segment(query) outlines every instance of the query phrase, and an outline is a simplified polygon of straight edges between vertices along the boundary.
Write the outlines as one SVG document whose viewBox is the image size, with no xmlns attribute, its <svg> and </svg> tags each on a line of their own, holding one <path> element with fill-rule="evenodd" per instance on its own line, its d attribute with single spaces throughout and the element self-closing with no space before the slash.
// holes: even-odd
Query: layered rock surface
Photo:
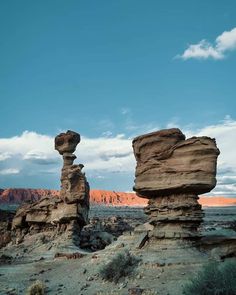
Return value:
<svg viewBox="0 0 236 295">
<path fill-rule="evenodd" d="M 150 199 L 147 207 L 145 211 L 150 217 L 150 223 L 154 225 L 154 230 L 150 234 L 159 238 L 194 238 L 198 236 L 197 230 L 203 216 L 201 206 L 198 202 L 198 194 L 208 192 L 214 188 L 216 184 L 216 162 L 219 151 L 216 145 L 215 140 L 208 137 L 193 137 L 186 140 L 184 134 L 178 129 L 175 128 L 171 129 L 163 130 L 136 137 L 133 141 L 134 154 L 137 162 L 135 177 L 136 175 L 134 189 L 139 196 Z"/>
<path fill-rule="evenodd" d="M 19 208 L 13 220 L 12 225 L 18 240 L 22 240 L 25 234 L 37 233 L 44 231 L 53 231 L 53 236 L 60 234 L 65 234 L 65 238 L 74 242 L 75 243 L 79 243 L 79 234 L 83 226 L 88 223 L 89 199 L 89 186 L 84 173 L 81 171 L 83 164 L 74 165 L 73 162 L 76 157 L 73 153 L 80 140 L 79 134 L 72 131 L 67 131 L 67 133 L 62 133 L 55 138 L 55 149 L 62 155 L 64 160 L 61 177 L 61 188 L 60 195 L 56 194 L 53 196 L 47 196 L 34 203 L 26 204 Z"/>
</svg>

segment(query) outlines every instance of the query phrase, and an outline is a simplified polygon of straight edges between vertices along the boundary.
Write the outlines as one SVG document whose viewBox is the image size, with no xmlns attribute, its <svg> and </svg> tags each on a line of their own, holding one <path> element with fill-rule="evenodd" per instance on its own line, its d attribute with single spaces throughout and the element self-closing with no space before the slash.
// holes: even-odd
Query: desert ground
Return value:
<svg viewBox="0 0 236 295">
<path fill-rule="evenodd" d="M 140 232 L 133 229 L 139 229 L 146 220 L 143 208 L 100 206 L 92 206 L 90 213 L 90 219 L 99 218 L 107 219 L 117 217 L 119 221 L 128 222 L 133 227 L 131 230 L 125 231 L 103 250 L 94 252 L 67 245 L 66 253 L 82 253 L 81 257 L 76 257 L 69 259 L 62 257 L 55 258 L 55 254 L 64 250 L 61 245 L 54 245 L 50 248 L 47 243 L 41 244 L 42 234 L 35 235 L 33 239 L 23 244 L 9 246 L 1 250 L 0 255 L 8 255 L 10 259 L 1 260 L 0 271 L 0 295 L 25 294 L 28 287 L 37 280 L 44 282 L 47 288 L 47 294 L 89 295 L 102 294 L 142 294 L 140 293 L 131 293 L 142 289 L 149 294 L 174 295 L 181 295 L 183 286 L 201 267 L 205 262 L 206 253 L 204 249 L 191 247 L 187 244 L 179 246 L 178 242 L 174 241 L 170 242 L 162 241 L 159 245 L 149 245 L 139 250 Z M 235 236 L 235 231 L 228 226 L 235 220 L 236 207 L 215 207 L 213 208 L 204 208 L 205 216 L 201 231 L 204 236 L 212 236 L 223 235 L 228 237 Z M 132 275 L 122 279 L 117 283 L 105 281 L 100 277 L 99 272 L 101 266 L 109 262 L 116 254 L 128 250 L 140 260 Z M 216 258 L 213 251 L 212 259 Z"/>
</svg>

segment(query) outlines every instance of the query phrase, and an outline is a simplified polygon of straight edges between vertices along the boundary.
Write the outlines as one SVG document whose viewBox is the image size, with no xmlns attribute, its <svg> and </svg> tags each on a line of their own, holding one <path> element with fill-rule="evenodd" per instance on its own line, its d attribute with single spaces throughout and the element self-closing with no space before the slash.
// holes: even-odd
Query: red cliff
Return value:
<svg viewBox="0 0 236 295">
<path fill-rule="evenodd" d="M 41 197 L 50 195 L 54 195 L 54 196 L 59 194 L 59 191 L 55 190 L 43 189 L 33 189 L 9 188 L 4 190 L 0 190 L 0 204 L 5 204 L 9 203 L 10 204 L 14 204 L 21 203 L 25 201 L 36 201 L 40 199 Z"/>
<path fill-rule="evenodd" d="M 147 206 L 147 199 L 137 197 L 135 193 L 117 192 L 113 191 L 101 190 L 90 190 L 90 202 L 93 204 L 103 204 L 117 206 Z M 59 191 L 55 190 L 43 189 L 16 189 L 10 188 L 4 190 L 0 188 L 0 204 L 14 204 L 21 203 L 25 201 L 34 201 L 38 200 L 42 197 L 51 195 L 55 196 L 59 195 Z M 210 197 L 200 196 L 199 202 L 204 206 L 236 206 L 236 198 L 214 197 Z"/>
<path fill-rule="evenodd" d="M 147 205 L 147 200 L 142 198 L 137 197 L 135 193 L 117 192 L 113 191 L 99 190 L 91 190 L 90 193 L 90 201 L 91 203 L 104 204 L 118 206 L 120 205 L 125 206 L 143 206 Z"/>
</svg>

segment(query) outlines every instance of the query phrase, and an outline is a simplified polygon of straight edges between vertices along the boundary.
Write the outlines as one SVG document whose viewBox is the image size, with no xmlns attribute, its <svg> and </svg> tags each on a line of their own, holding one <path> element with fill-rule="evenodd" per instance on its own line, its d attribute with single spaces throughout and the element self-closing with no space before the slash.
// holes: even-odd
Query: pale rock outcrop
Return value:
<svg viewBox="0 0 236 295">
<path fill-rule="evenodd" d="M 134 189 L 138 196 L 150 199 L 145 211 L 150 217 L 150 223 L 154 225 L 154 230 L 149 234 L 159 238 L 196 238 L 198 235 L 198 227 L 202 220 L 203 215 L 200 204 L 198 202 L 198 194 L 206 193 L 213 189 L 216 184 L 216 162 L 219 151 L 216 145 L 215 140 L 208 137 L 193 137 L 186 140 L 184 134 L 178 128 L 163 130 L 136 137 L 133 141 L 133 147 L 134 153 L 137 163 L 135 177 L 136 175 Z"/>
</svg>

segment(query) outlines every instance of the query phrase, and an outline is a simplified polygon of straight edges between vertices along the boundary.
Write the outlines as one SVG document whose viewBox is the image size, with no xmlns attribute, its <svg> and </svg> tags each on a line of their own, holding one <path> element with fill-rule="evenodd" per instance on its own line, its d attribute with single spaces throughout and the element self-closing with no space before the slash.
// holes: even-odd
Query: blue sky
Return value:
<svg viewBox="0 0 236 295">
<path fill-rule="evenodd" d="M 85 143 L 81 142 L 81 155 L 78 148 L 79 161 L 86 163 L 88 168 L 87 174 L 92 187 L 97 188 L 124 190 L 132 190 L 134 165 L 130 149 L 131 138 L 142 133 L 172 126 L 176 126 L 193 135 L 206 131 L 221 142 L 224 150 L 226 140 L 228 144 L 225 153 L 229 154 L 234 151 L 230 140 L 236 136 L 236 102 L 235 96 L 236 74 L 236 35 L 235 26 L 236 3 L 232 0 L 184 1 L 137 1 L 123 0 L 117 1 L 23 1 L 1 1 L 0 6 L 0 33 L 1 37 L 0 58 L 0 95 L 1 99 L 0 120 L 0 187 L 43 187 L 54 188 L 59 186 L 58 173 L 61 163 L 50 144 L 52 138 L 62 130 L 72 129 L 80 133 L 84 138 Z M 221 171 L 222 176 L 232 177 L 229 190 L 234 195 L 236 165 L 226 162 L 223 155 Z M 12 147 L 19 139 L 27 147 L 24 152 Z M 227 128 L 227 136 L 215 132 L 223 127 Z M 48 142 L 48 146 L 39 144 L 40 140 Z M 219 192 L 226 192 L 219 188 Z"/>
</svg>

